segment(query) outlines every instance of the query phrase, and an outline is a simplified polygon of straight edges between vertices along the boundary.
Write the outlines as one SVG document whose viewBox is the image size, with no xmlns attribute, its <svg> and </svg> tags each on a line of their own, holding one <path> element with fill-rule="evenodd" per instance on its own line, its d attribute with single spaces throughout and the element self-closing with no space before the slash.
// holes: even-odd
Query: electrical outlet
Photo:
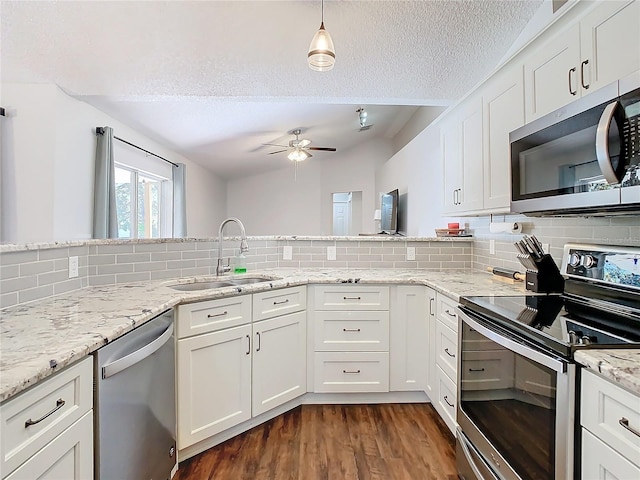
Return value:
<svg viewBox="0 0 640 480">
<path fill-rule="evenodd" d="M 495 241 L 494 239 L 490 239 L 489 246 L 489 252 L 491 255 L 495 255 Z"/>
<path fill-rule="evenodd" d="M 549 243 L 542 243 L 542 248 L 544 252 L 545 253 L 549 253 Z"/>
<path fill-rule="evenodd" d="M 283 260 L 292 260 L 292 246 L 288 246 L 288 245 L 283 247 Z"/>
<path fill-rule="evenodd" d="M 78 256 L 71 256 L 73 257 L 69 257 L 68 273 L 68 277 L 70 278 L 74 278 L 78 277 L 79 273 L 79 265 Z"/>
<path fill-rule="evenodd" d="M 328 246 L 327 249 L 327 260 L 336 260 L 336 246 Z"/>
<path fill-rule="evenodd" d="M 411 261 L 415 260 L 415 247 L 407 247 L 406 258 L 407 261 Z"/>
</svg>

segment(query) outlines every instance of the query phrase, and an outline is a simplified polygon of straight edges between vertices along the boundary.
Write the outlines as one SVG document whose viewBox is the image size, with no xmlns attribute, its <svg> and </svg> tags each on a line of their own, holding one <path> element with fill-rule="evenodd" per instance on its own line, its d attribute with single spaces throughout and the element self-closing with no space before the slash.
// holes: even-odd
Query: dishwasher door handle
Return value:
<svg viewBox="0 0 640 480">
<path fill-rule="evenodd" d="M 172 322 L 167 329 L 158 337 L 141 348 L 119 359 L 107 364 L 102 367 L 102 378 L 105 379 L 114 375 L 126 369 L 143 360 L 151 355 L 161 348 L 164 344 L 168 342 L 172 335 L 174 327 Z"/>
</svg>

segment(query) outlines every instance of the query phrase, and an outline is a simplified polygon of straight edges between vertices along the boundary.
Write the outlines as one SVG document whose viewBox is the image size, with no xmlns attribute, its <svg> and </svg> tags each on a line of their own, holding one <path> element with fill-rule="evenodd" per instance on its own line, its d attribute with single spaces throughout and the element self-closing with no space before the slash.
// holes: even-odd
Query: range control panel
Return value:
<svg viewBox="0 0 640 480">
<path fill-rule="evenodd" d="M 587 279 L 608 284 L 625 286 L 640 289 L 640 248 L 634 247 L 621 247 L 596 245 L 566 244 L 564 250 L 562 270 L 567 276 L 576 278 Z"/>
</svg>

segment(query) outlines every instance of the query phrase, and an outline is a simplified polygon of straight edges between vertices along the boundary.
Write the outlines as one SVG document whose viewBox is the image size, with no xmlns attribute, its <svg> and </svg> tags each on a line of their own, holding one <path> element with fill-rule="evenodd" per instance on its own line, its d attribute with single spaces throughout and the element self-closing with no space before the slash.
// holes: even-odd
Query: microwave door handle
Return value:
<svg viewBox="0 0 640 480">
<path fill-rule="evenodd" d="M 609 131 L 618 102 L 614 101 L 605 107 L 597 127 L 596 136 L 596 157 L 601 171 L 604 177 L 609 184 L 618 184 L 620 181 L 613 167 L 609 154 Z"/>
</svg>

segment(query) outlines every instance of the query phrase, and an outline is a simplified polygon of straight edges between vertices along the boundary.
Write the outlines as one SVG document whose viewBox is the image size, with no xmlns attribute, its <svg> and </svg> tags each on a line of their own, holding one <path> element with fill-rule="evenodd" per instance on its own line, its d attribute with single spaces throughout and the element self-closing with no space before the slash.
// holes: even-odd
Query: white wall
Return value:
<svg viewBox="0 0 640 480">
<path fill-rule="evenodd" d="M 318 153 L 298 166 L 297 180 L 294 176 L 294 165 L 287 161 L 286 167 L 280 170 L 259 175 L 232 180 L 227 183 L 227 213 L 242 219 L 248 235 L 330 235 L 332 228 L 332 194 L 336 192 L 362 191 L 362 229 L 366 232 L 373 232 L 375 228 L 373 217 L 377 202 L 377 191 L 375 185 L 375 171 L 391 156 L 392 146 L 388 140 L 376 140 L 355 147 L 346 151 L 333 154 Z"/>
<path fill-rule="evenodd" d="M 92 229 L 93 179 L 95 148 L 95 126 L 113 126 L 116 135 L 177 163 L 187 164 L 187 236 L 213 237 L 226 212 L 226 195 L 224 182 L 197 164 L 160 145 L 93 107 L 67 95 L 54 85 L 26 84 L 2 84 L 3 105 L 8 111 L 8 116 L 3 120 L 2 173 L 2 241 L 19 243 L 90 238 Z"/>
</svg>

